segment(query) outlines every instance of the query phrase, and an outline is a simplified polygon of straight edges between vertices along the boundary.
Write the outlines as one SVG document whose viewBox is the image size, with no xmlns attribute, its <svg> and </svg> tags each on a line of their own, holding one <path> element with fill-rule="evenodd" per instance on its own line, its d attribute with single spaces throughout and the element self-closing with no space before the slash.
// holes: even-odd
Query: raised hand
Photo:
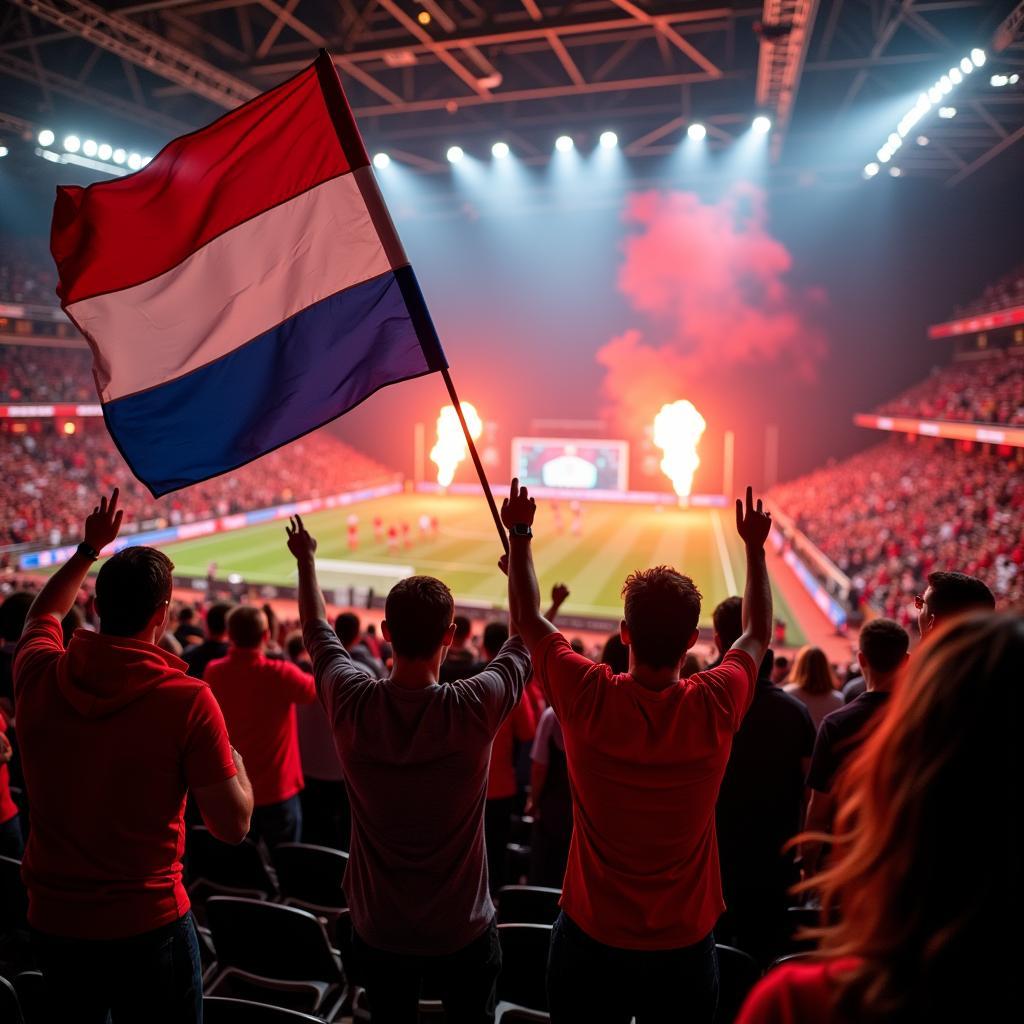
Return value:
<svg viewBox="0 0 1024 1024">
<path fill-rule="evenodd" d="M 560 607 L 570 595 L 570 589 L 563 583 L 557 583 L 552 587 L 551 596 L 552 604 L 557 607 Z"/>
<path fill-rule="evenodd" d="M 758 499 L 755 507 L 753 502 L 752 487 L 748 486 L 746 490 L 745 508 L 742 499 L 736 499 L 736 529 L 748 549 L 762 549 L 770 531 L 772 523 L 771 514 L 763 510 L 762 500 Z"/>
<path fill-rule="evenodd" d="M 123 510 L 118 509 L 119 488 L 114 488 L 109 500 L 104 496 L 85 521 L 84 534 L 84 542 L 98 552 L 99 552 L 117 537 L 123 518 Z"/>
<path fill-rule="evenodd" d="M 532 526 L 536 510 L 536 501 L 528 495 L 527 487 L 520 487 L 518 478 L 513 478 L 511 483 L 509 497 L 502 502 L 501 517 L 504 526 L 510 529 L 514 526 L 520 524 Z"/>
<path fill-rule="evenodd" d="M 289 550 L 298 561 L 312 560 L 317 548 L 317 541 L 307 530 L 300 516 L 296 515 L 290 518 L 290 524 L 286 526 L 287 544 Z"/>
</svg>

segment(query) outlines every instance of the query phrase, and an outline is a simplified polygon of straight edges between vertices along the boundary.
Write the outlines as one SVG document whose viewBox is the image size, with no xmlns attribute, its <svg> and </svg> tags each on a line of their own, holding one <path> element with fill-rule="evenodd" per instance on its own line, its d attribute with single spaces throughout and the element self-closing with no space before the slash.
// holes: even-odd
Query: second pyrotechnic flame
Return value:
<svg viewBox="0 0 1024 1024">
<path fill-rule="evenodd" d="M 454 406 L 446 405 L 441 409 L 436 423 L 437 439 L 430 453 L 430 458 L 437 466 L 437 483 L 446 488 L 452 483 L 457 467 L 468 456 L 468 447 Z M 478 439 L 482 431 L 482 422 L 474 406 L 467 402 L 462 402 L 461 407 L 471 436 L 474 440 Z"/>
<path fill-rule="evenodd" d="M 701 462 L 696 450 L 706 427 L 706 420 L 689 400 L 680 400 L 663 406 L 654 420 L 653 443 L 665 453 L 659 466 L 672 483 L 676 494 L 681 499 L 688 498 L 691 493 L 694 475 Z"/>
</svg>

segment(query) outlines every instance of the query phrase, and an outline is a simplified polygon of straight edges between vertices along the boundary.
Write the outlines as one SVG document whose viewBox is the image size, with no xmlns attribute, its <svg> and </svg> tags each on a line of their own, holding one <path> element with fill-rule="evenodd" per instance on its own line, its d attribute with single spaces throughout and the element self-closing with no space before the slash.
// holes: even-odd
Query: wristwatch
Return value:
<svg viewBox="0 0 1024 1024">
<path fill-rule="evenodd" d="M 100 556 L 100 553 L 90 545 L 84 541 L 78 545 L 77 552 L 93 561 L 97 560 Z"/>
<path fill-rule="evenodd" d="M 508 528 L 511 536 L 529 538 L 533 537 L 532 528 L 530 525 L 522 523 L 517 523 Z"/>
</svg>

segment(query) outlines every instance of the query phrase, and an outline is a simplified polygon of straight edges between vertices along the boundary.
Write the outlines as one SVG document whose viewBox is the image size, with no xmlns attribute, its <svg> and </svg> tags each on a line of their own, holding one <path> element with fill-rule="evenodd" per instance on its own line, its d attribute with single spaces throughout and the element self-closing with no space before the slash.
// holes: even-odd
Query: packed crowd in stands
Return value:
<svg viewBox="0 0 1024 1024">
<path fill-rule="evenodd" d="M 916 444 L 899 436 L 852 457 L 775 488 L 770 497 L 835 565 L 851 578 L 857 597 L 879 612 L 905 624 L 915 618 L 914 598 L 922 593 L 929 571 L 959 568 L 983 579 L 1001 600 L 1016 605 L 1024 596 L 1024 473 L 1015 453 L 1007 457 L 977 448 L 966 452 L 954 443 L 919 439 Z"/>
<path fill-rule="evenodd" d="M 0 498 L 0 544 L 60 545 L 77 536 L 83 516 L 94 506 L 96 492 L 119 487 L 133 507 L 135 525 L 176 525 L 297 500 L 327 496 L 390 479 L 392 474 L 383 466 L 323 431 L 313 433 L 282 449 L 269 454 L 230 474 L 156 499 L 134 478 L 113 444 L 101 420 L 84 420 L 72 435 L 64 433 L 61 423 L 50 420 L 28 420 L 28 429 L 21 433 L 11 432 L 10 421 L 0 421 L 0 449 L 6 485 Z"/>
<path fill-rule="evenodd" d="M 56 292 L 56 271 L 44 241 L 37 237 L 17 237 L 0 235 L 0 303 L 8 302 L 52 306 L 58 306 Z"/>
<path fill-rule="evenodd" d="M 877 411 L 884 415 L 1011 426 L 1024 424 L 1024 348 L 999 352 L 978 360 L 956 362 L 935 371 L 925 380 L 880 407 Z"/>
<path fill-rule="evenodd" d="M 88 349 L 4 344 L 0 346 L 0 404 L 47 403 L 97 403 L 97 398 L 91 375 L 92 358 Z"/>
<path fill-rule="evenodd" d="M 1024 305 L 1024 264 L 1021 264 L 986 287 L 980 296 L 972 302 L 956 307 L 955 314 L 958 318 L 993 312 L 1003 309 Z"/>
<path fill-rule="evenodd" d="M 129 547 L 103 564 L 90 593 L 83 588 L 96 555 L 122 528 L 116 492 L 85 520 L 82 547 L 39 591 L 9 593 L 0 607 L 0 972 L 0 999 L 21 997 L 28 1020 L 189 1022 L 256 1019 L 219 1001 L 224 996 L 307 1010 L 310 1020 L 414 1024 L 424 995 L 442 1001 L 448 1021 L 494 1021 L 496 1000 L 557 1024 L 687 1019 L 702 1024 L 797 1024 L 1000 1019 L 1015 986 L 1013 944 L 990 941 L 1020 896 L 1018 762 L 1001 758 L 1014 748 L 1024 656 L 1024 618 L 1001 609 L 984 581 L 958 571 L 929 573 L 910 630 L 885 617 L 864 624 L 857 641 L 857 675 L 842 686 L 822 650 L 804 647 L 791 662 L 772 654 L 773 599 L 764 551 L 772 520 L 751 497 L 737 503 L 736 528 L 746 554 L 746 590 L 713 609 L 714 660 L 692 660 L 702 599 L 693 580 L 666 566 L 633 572 L 625 581 L 623 626 L 592 659 L 557 629 L 568 586 L 556 582 L 543 615 L 530 541 L 536 503 L 513 482 L 500 514 L 507 529 L 509 622 L 491 621 L 477 637 L 440 579 L 410 576 L 390 591 L 380 634 L 348 611 L 329 621 L 316 577 L 316 541 L 295 516 L 281 537 L 297 563 L 300 623 L 278 622 L 268 606 L 173 603 L 168 559 L 154 548 Z M 985 835 L 986 871 L 964 871 Z"/>
</svg>

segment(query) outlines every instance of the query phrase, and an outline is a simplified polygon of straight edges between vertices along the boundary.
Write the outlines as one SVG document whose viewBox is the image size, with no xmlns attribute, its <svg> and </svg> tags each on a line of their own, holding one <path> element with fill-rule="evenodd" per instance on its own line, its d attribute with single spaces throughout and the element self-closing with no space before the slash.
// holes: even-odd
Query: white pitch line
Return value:
<svg viewBox="0 0 1024 1024">
<path fill-rule="evenodd" d="M 711 514 L 713 530 L 727 588 L 730 595 L 735 595 L 739 592 L 726 542 L 720 514 L 718 510 L 712 510 Z"/>
</svg>

